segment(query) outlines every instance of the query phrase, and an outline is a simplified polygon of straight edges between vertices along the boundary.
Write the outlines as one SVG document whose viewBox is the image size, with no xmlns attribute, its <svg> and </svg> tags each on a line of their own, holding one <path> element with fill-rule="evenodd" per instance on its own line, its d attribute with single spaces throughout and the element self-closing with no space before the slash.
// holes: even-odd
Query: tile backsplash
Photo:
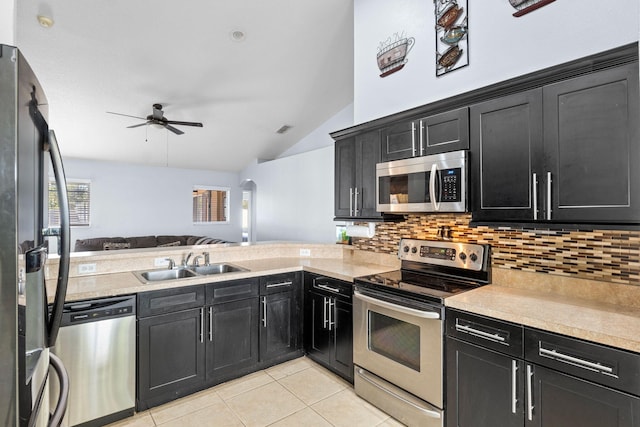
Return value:
<svg viewBox="0 0 640 427">
<path fill-rule="evenodd" d="M 492 245 L 492 266 L 497 267 L 625 284 L 640 285 L 640 231 L 602 230 L 584 231 L 570 230 L 521 229 L 501 227 L 495 228 L 486 226 L 470 227 L 470 214 L 440 214 L 438 215 L 408 215 L 405 221 L 394 223 L 380 223 L 376 225 L 376 235 L 372 238 L 353 238 L 352 243 L 356 248 L 367 251 L 381 253 L 397 253 L 399 242 L 402 237 L 436 240 L 440 239 L 438 232 L 439 227 L 449 227 L 451 240 L 468 242 L 485 243 Z"/>
</svg>

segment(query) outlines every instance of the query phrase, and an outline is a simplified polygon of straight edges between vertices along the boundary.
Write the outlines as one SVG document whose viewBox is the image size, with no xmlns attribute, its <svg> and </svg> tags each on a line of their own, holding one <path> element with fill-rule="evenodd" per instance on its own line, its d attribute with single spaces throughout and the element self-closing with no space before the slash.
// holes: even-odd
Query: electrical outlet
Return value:
<svg viewBox="0 0 640 427">
<path fill-rule="evenodd" d="M 302 257 L 310 257 L 311 255 L 311 250 L 309 249 L 300 249 L 299 254 Z"/>
<path fill-rule="evenodd" d="M 166 267 L 169 265 L 169 261 L 165 258 L 160 258 L 160 257 L 154 259 L 154 266 L 157 267 Z"/>
<path fill-rule="evenodd" d="M 81 274 L 87 274 L 96 273 L 97 269 L 97 267 L 96 263 L 84 263 L 78 265 L 78 273 Z"/>
</svg>

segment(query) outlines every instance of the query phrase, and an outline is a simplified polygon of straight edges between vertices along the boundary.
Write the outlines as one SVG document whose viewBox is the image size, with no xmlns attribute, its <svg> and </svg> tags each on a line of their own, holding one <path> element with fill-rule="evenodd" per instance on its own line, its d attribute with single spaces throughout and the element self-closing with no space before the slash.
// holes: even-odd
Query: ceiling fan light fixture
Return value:
<svg viewBox="0 0 640 427">
<path fill-rule="evenodd" d="M 54 23 L 53 19 L 47 16 L 41 15 L 37 15 L 37 19 L 40 25 L 44 28 L 51 28 L 54 24 Z"/>
</svg>

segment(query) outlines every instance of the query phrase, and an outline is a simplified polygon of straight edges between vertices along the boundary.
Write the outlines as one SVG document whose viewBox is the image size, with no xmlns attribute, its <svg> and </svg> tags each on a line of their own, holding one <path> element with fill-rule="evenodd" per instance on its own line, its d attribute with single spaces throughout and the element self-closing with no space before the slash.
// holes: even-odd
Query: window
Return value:
<svg viewBox="0 0 640 427">
<path fill-rule="evenodd" d="M 90 181 L 84 180 L 67 180 L 67 191 L 69 203 L 70 221 L 70 226 L 90 226 L 90 189 L 91 185 Z M 60 227 L 60 214 L 57 191 L 57 186 L 54 180 L 50 180 L 48 188 L 48 221 L 50 227 Z"/>
<path fill-rule="evenodd" d="M 196 186 L 193 190 L 193 223 L 211 223 L 228 222 L 229 210 L 228 204 L 230 191 L 228 188 L 210 187 Z"/>
</svg>

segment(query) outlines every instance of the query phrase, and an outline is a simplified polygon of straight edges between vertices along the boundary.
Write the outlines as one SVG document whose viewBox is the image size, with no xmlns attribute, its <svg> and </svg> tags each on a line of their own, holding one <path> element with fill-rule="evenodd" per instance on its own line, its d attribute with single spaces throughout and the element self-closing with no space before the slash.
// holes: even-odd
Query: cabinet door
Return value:
<svg viewBox="0 0 640 427">
<path fill-rule="evenodd" d="M 354 137 L 342 140 L 335 141 L 335 184 L 334 195 L 335 199 L 334 210 L 336 217 L 351 217 L 353 214 L 353 196 L 356 184 L 355 179 L 355 164 L 356 158 L 355 141 Z"/>
<path fill-rule="evenodd" d="M 524 386 L 522 369 L 523 361 L 492 351 L 447 337 L 446 341 L 447 369 L 446 382 L 447 398 L 446 425 L 452 427 L 522 427 L 524 422 Z M 564 424 L 565 427 L 579 424 Z"/>
<path fill-rule="evenodd" d="M 243 300 L 210 306 L 207 309 L 208 313 L 206 362 L 207 370 L 207 381 L 213 380 L 217 382 L 229 378 L 239 376 L 251 369 L 258 363 L 259 299 L 256 297 Z"/>
<path fill-rule="evenodd" d="M 626 394 L 563 374 L 535 365 L 529 365 L 532 369 L 532 417 L 526 416 L 526 425 L 540 427 L 565 427 L 569 426 L 592 427 L 638 427 L 640 418 L 640 398 Z"/>
<path fill-rule="evenodd" d="M 334 298 L 335 304 L 334 306 L 333 323 L 332 327 L 334 336 L 333 349 L 333 365 L 336 371 L 340 373 L 345 378 L 353 383 L 353 329 L 352 304 L 344 302 L 338 299 Z"/>
<path fill-rule="evenodd" d="M 583 76 L 544 87 L 545 152 L 547 156 L 545 175 L 551 177 L 551 208 L 550 217 L 553 221 L 624 223 L 638 223 L 640 219 L 640 145 L 638 127 L 638 64 L 636 63 Z"/>
<path fill-rule="evenodd" d="M 416 123 L 412 121 L 405 121 L 385 128 L 381 130 L 382 154 L 381 159 L 383 162 L 408 158 L 414 157 L 418 155 L 418 150 L 416 134 Z"/>
<path fill-rule="evenodd" d="M 290 291 L 261 296 L 261 309 L 262 311 L 260 333 L 260 359 L 263 363 L 297 350 L 296 348 L 297 328 L 295 316 L 295 304 L 293 291 Z"/>
<path fill-rule="evenodd" d="M 354 210 L 357 217 L 378 217 L 382 215 L 376 211 L 376 164 L 380 162 L 381 152 L 380 136 L 379 131 L 373 131 L 356 137 L 356 189 Z"/>
<path fill-rule="evenodd" d="M 533 208 L 537 204 L 540 211 L 542 201 L 540 197 L 542 162 L 542 93 L 539 89 L 507 96 L 472 106 L 470 112 L 471 133 L 470 144 L 470 172 L 472 215 L 474 221 L 532 221 L 537 217 L 537 211 Z M 534 181 L 534 174 L 538 181 Z"/>
<path fill-rule="evenodd" d="M 332 335 L 328 328 L 328 297 L 313 291 L 308 291 L 305 297 L 305 350 L 310 357 L 327 365 L 330 365 L 331 348 L 333 344 L 331 339 Z"/>
<path fill-rule="evenodd" d="M 139 319 L 138 324 L 138 410 L 143 410 L 188 394 L 203 384 L 205 376 L 204 361 L 205 352 L 204 337 L 204 313 L 202 308 Z"/>
<path fill-rule="evenodd" d="M 469 111 L 468 107 L 458 109 L 430 116 L 420 120 L 420 137 L 419 144 L 421 155 L 425 155 L 436 154 L 451 151 L 469 149 Z"/>
</svg>

